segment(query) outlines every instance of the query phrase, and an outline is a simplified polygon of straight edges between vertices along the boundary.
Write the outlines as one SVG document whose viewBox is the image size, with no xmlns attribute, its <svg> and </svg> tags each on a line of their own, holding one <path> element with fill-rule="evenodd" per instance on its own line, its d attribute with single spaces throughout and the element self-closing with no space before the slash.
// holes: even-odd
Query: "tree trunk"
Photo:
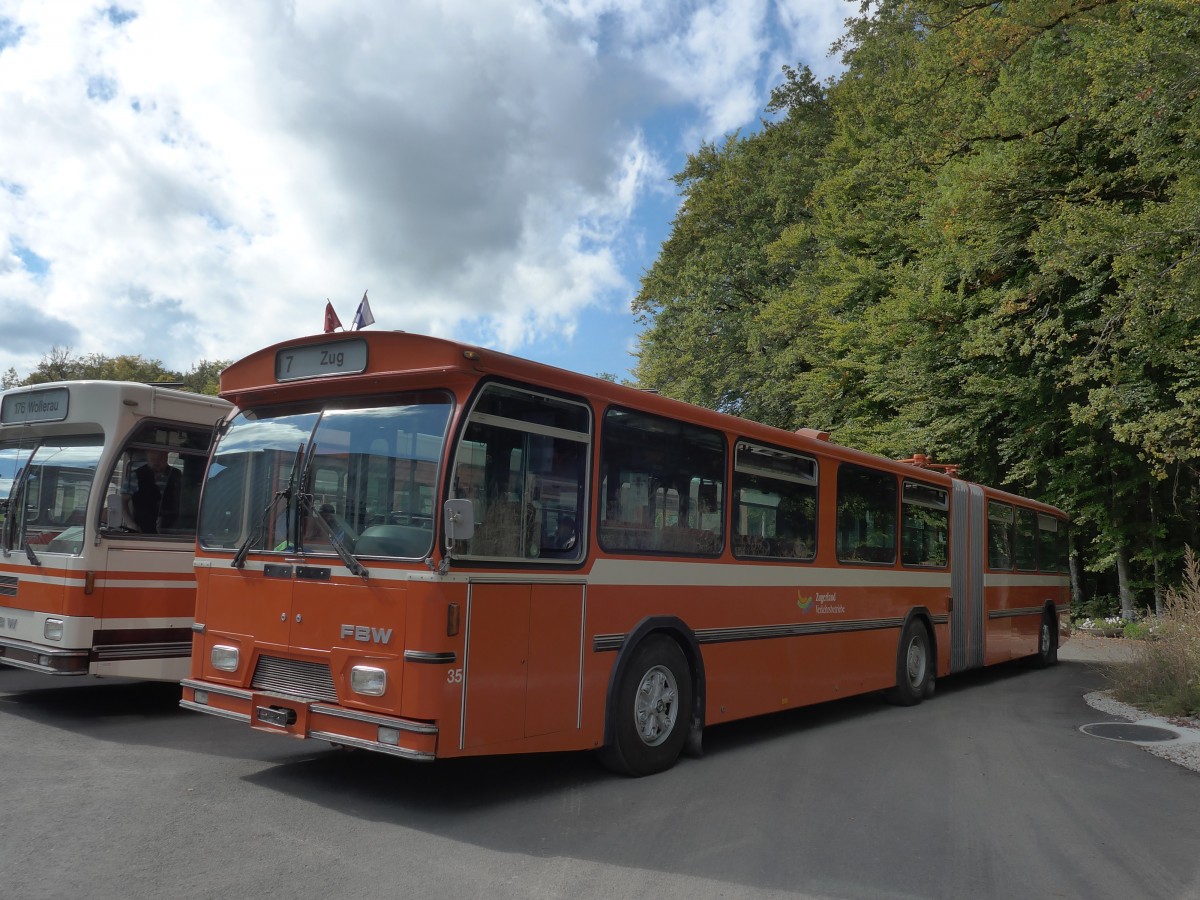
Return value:
<svg viewBox="0 0 1200 900">
<path fill-rule="evenodd" d="M 1161 617 L 1163 610 L 1164 589 L 1162 584 L 1161 557 L 1158 538 L 1158 513 L 1155 501 L 1155 485 L 1152 481 L 1149 486 L 1148 497 L 1151 526 L 1151 549 L 1153 569 L 1153 589 L 1156 617 Z"/>
<path fill-rule="evenodd" d="M 1133 595 L 1130 580 L 1129 562 L 1126 548 L 1122 545 L 1116 548 L 1116 563 L 1118 578 L 1118 585 L 1122 619 L 1129 621 L 1134 620 Z"/>
<path fill-rule="evenodd" d="M 1154 560 L 1154 592 L 1155 618 L 1161 618 L 1164 610 L 1164 597 L 1165 593 L 1162 583 L 1161 563 L 1157 555 Z"/>
<path fill-rule="evenodd" d="M 1069 555 L 1069 570 L 1071 597 L 1072 605 L 1081 605 L 1085 600 L 1081 578 L 1081 567 L 1078 553 L 1073 551 Z"/>
</svg>

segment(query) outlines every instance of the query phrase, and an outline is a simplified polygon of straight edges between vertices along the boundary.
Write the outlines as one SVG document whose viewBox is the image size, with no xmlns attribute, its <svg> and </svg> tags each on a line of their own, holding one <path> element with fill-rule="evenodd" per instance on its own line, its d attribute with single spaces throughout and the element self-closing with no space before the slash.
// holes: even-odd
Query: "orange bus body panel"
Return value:
<svg viewBox="0 0 1200 900">
<path fill-rule="evenodd" d="M 1066 577 L 1055 573 L 993 573 L 978 558 L 986 544 L 986 516 L 963 526 L 951 549 L 960 561 L 921 567 L 891 563 L 842 563 L 837 556 L 838 467 L 851 465 L 941 490 L 947 497 L 964 483 L 953 477 L 841 447 L 813 434 L 794 434 L 483 349 L 405 333 L 357 333 L 312 336 L 263 349 L 234 364 L 222 375 L 222 395 L 242 410 L 283 404 L 384 405 L 399 392 L 445 390 L 453 401 L 433 502 L 433 548 L 425 560 L 363 557 L 369 575 L 357 577 L 331 553 L 250 552 L 242 569 L 230 567 L 232 552 L 202 547 L 197 551 L 197 636 L 182 705 L 272 731 L 421 759 L 597 748 L 607 740 L 616 666 L 645 622 L 661 617 L 681 624 L 679 638 L 703 673 L 700 724 L 711 725 L 892 687 L 897 679 L 897 646 L 906 622 L 916 617 L 931 633 L 931 664 L 938 675 L 1037 653 L 1043 617 L 1064 615 L 1068 601 Z M 492 381 L 565 398 L 589 408 L 586 530 L 579 536 L 587 550 L 574 565 L 446 558 L 442 506 L 448 495 L 451 466 L 479 387 Z M 631 409 L 719 432 L 725 444 L 721 549 L 713 556 L 604 551 L 599 526 L 600 447 L 606 410 Z M 737 441 L 778 448 L 816 461 L 815 553 L 810 560 L 740 559 L 733 554 L 728 496 Z M 358 343 L 365 348 L 361 371 L 278 381 L 281 354 Z M 950 530 L 995 499 L 1066 522 L 1054 507 L 975 486 L 971 505 L 946 505 Z M 386 687 L 375 697 L 351 689 L 355 673 L 383 672 Z M 236 670 L 213 668 L 214 647 L 237 648 Z M 955 640 L 966 640 L 979 659 L 956 663 Z M 299 686 L 264 670 L 278 664 Z M 305 680 L 318 668 L 320 685 Z M 980 599 L 965 609 L 970 590 Z"/>
</svg>

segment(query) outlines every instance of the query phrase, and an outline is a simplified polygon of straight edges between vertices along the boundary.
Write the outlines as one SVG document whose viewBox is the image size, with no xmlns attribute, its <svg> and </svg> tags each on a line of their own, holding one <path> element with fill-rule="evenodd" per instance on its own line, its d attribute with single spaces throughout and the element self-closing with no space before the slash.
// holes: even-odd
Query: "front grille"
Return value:
<svg viewBox="0 0 1200 900">
<path fill-rule="evenodd" d="M 0 595 L 7 596 L 17 596 L 18 591 L 19 581 L 17 577 L 4 575 L 0 575 Z"/>
<path fill-rule="evenodd" d="M 252 687 L 262 690 L 289 694 L 308 699 L 337 702 L 337 695 L 328 665 L 319 663 L 264 656 L 259 656 L 252 681 Z"/>
</svg>

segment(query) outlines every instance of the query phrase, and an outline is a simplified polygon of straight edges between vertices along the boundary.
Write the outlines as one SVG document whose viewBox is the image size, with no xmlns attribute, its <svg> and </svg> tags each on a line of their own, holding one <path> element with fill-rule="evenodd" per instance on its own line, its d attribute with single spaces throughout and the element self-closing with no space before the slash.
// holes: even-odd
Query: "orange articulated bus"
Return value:
<svg viewBox="0 0 1200 900">
<path fill-rule="evenodd" d="M 101 381 L 53 382 L 0 393 L 0 589 L 0 663 L 54 675 L 123 676 L 176 682 L 187 675 L 195 597 L 193 560 L 200 489 L 213 429 L 231 406 L 220 399 L 152 385 Z"/>
<path fill-rule="evenodd" d="M 213 450 L 203 494 L 196 561 L 197 605 L 191 677 L 183 681 L 183 706 L 272 732 L 419 759 L 595 748 L 614 770 L 641 775 L 670 767 L 685 747 L 698 751 L 703 727 L 865 692 L 886 691 L 904 705 L 931 695 L 936 677 L 1019 657 L 1054 663 L 1068 602 L 1066 518 L 1059 510 L 908 462 L 892 461 L 838 446 L 816 431 L 792 433 L 495 352 L 413 334 L 353 332 L 300 339 L 258 351 L 223 372 L 221 394 L 237 406 Z"/>
</svg>

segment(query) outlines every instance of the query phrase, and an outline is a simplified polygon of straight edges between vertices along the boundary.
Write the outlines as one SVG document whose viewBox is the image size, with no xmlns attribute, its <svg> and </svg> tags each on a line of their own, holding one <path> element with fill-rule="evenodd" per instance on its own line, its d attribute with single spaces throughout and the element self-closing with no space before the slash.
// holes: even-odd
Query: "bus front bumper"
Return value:
<svg viewBox="0 0 1200 900">
<path fill-rule="evenodd" d="M 438 727 L 433 724 L 349 709 L 336 705 L 284 694 L 243 689 L 186 678 L 182 683 L 183 697 L 180 704 L 183 708 L 245 723 L 258 730 L 301 738 L 324 740 L 338 746 L 371 750 L 413 760 L 426 761 L 436 758 Z"/>
<path fill-rule="evenodd" d="M 45 674 L 58 675 L 87 675 L 89 671 L 90 657 L 90 649 L 66 649 L 41 645 L 9 638 L 0 638 L 0 663 Z"/>
</svg>

